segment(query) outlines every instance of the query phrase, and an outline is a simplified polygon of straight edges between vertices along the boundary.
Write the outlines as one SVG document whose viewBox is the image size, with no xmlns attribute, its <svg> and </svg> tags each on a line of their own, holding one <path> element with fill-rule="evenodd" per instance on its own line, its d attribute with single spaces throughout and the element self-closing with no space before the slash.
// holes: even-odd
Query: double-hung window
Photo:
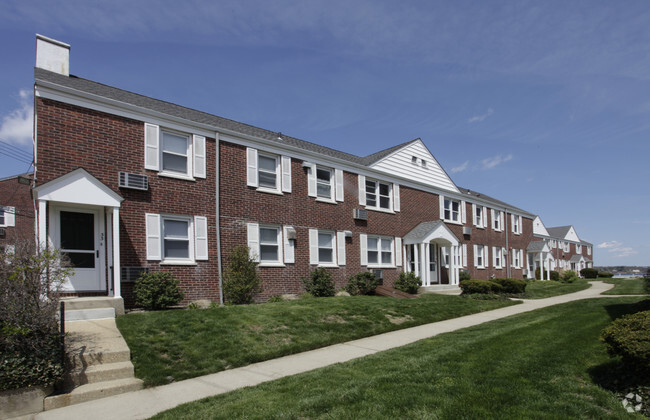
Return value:
<svg viewBox="0 0 650 420">
<path fill-rule="evenodd" d="M 193 263 L 197 260 L 208 260 L 208 236 L 207 218 L 203 216 L 189 216 L 158 214 L 146 214 L 147 260 L 159 260 L 166 264 L 180 264 Z"/>
<path fill-rule="evenodd" d="M 498 231 L 502 231 L 503 227 L 503 212 L 499 210 L 492 209 L 492 226 L 493 230 Z"/>
<path fill-rule="evenodd" d="M 308 171 L 308 196 L 315 197 L 318 201 L 322 201 L 332 203 L 344 201 L 344 190 L 343 185 L 344 179 L 342 170 L 325 167 L 316 164 L 312 164 Z"/>
<path fill-rule="evenodd" d="M 335 264 L 335 236 L 333 232 L 318 232 L 318 257 L 319 263 L 324 264 Z"/>
<path fill-rule="evenodd" d="M 502 248 L 500 247 L 493 247 L 493 266 L 496 268 L 502 268 L 503 262 L 503 257 Z"/>
<path fill-rule="evenodd" d="M 371 236 L 367 236 L 367 264 L 370 266 L 393 266 L 393 237 Z"/>
<path fill-rule="evenodd" d="M 391 184 L 373 180 L 367 180 L 365 181 L 366 197 L 366 205 L 369 207 L 387 210 L 391 210 Z"/>
<path fill-rule="evenodd" d="M 158 171 L 160 175 L 186 179 L 206 178 L 206 137 L 171 130 L 147 123 L 145 127 L 145 169 Z"/>
<path fill-rule="evenodd" d="M 520 235 L 522 232 L 522 217 L 517 215 L 512 214 L 514 215 L 511 215 L 512 232 L 516 235 Z"/>
<path fill-rule="evenodd" d="M 265 188 L 273 190 L 277 190 L 279 186 L 278 184 L 279 178 L 279 171 L 280 165 L 278 156 L 268 155 L 259 153 L 258 158 L 258 186 L 261 188 Z"/>
<path fill-rule="evenodd" d="M 483 227 L 483 207 L 479 206 L 475 206 L 475 225 L 478 227 Z"/>
<path fill-rule="evenodd" d="M 582 245 L 576 244 L 576 252 L 577 254 L 581 254 L 582 252 Z"/>
<path fill-rule="evenodd" d="M 281 231 L 279 226 L 265 226 L 263 225 L 259 227 L 259 258 L 261 263 L 280 263 L 281 261 L 280 249 L 281 235 Z"/>
<path fill-rule="evenodd" d="M 461 205 L 460 201 L 447 198 L 444 198 L 444 220 L 455 222 L 460 222 L 460 213 Z"/>
<path fill-rule="evenodd" d="M 246 148 L 247 181 L 247 185 L 256 188 L 260 191 L 281 194 L 285 192 L 291 193 L 291 158 L 288 156 L 282 156 L 270 153 L 261 152 L 254 148 Z"/>
<path fill-rule="evenodd" d="M 474 264 L 476 268 L 482 269 L 487 267 L 488 251 L 487 253 L 488 247 L 483 245 L 474 245 Z"/>
<path fill-rule="evenodd" d="M 341 266 L 346 264 L 345 233 L 325 230 L 309 229 L 309 238 L 310 264 L 329 267 Z"/>
<path fill-rule="evenodd" d="M 316 170 L 316 183 L 317 197 L 332 200 L 335 198 L 333 196 L 334 190 L 332 186 L 333 182 L 333 171 L 330 169 L 318 167 Z"/>
</svg>

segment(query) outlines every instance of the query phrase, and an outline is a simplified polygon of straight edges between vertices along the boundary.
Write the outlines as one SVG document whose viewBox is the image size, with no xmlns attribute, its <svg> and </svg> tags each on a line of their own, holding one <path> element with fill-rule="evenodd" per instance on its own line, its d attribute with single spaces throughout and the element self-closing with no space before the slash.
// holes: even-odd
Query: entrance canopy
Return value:
<svg viewBox="0 0 650 420">
<path fill-rule="evenodd" d="M 422 222 L 409 232 L 404 238 L 405 245 L 412 244 L 429 243 L 434 241 L 445 246 L 459 246 L 459 240 L 447 226 L 443 221 L 431 221 L 429 222 Z"/>
<path fill-rule="evenodd" d="M 33 189 L 35 199 L 42 201 L 53 201 L 65 203 L 111 207 L 120 207 L 123 198 L 82 168 L 77 169 L 51 181 Z"/>
</svg>

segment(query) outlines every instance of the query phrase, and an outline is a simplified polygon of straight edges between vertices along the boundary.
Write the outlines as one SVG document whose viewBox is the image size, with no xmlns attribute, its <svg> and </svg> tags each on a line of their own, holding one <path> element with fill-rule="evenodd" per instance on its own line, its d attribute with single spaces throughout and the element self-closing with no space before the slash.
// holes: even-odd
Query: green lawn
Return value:
<svg viewBox="0 0 650 420">
<path fill-rule="evenodd" d="M 623 419 L 644 417 L 627 414 L 616 395 L 600 386 L 612 383 L 612 372 L 621 367 L 617 361 L 611 361 L 599 339 L 600 331 L 619 315 L 640 310 L 639 297 L 581 300 L 514 316 L 425 340 L 403 347 L 363 358 L 183 405 L 154 417 L 158 419 L 235 419 L 314 419 L 319 418 L 372 419 L 382 418 L 453 419 L 524 419 L 533 418 L 556 419 Z M 650 385 L 648 378 L 642 378 L 646 385 Z M 616 392 L 626 392 L 625 388 L 618 388 Z"/>
<path fill-rule="evenodd" d="M 295 301 L 239 306 L 229 306 L 200 310 L 175 310 L 124 315 L 117 318 L 116 322 L 130 349 L 137 377 L 143 379 L 148 387 L 199 376 L 303 351 L 390 331 L 457 317 L 518 303 L 506 300 L 477 300 L 465 297 L 427 294 L 414 299 L 399 299 L 370 296 L 302 299 Z"/>
<path fill-rule="evenodd" d="M 541 299 L 559 295 L 572 293 L 589 288 L 590 284 L 584 279 L 580 279 L 572 283 L 563 283 L 555 281 L 545 280 L 546 281 L 536 280 L 528 280 L 525 294 L 521 297 L 528 299 Z"/>
<path fill-rule="evenodd" d="M 633 295 L 644 294 L 646 293 L 644 288 L 645 280 L 642 278 L 610 278 L 606 279 L 602 279 L 605 283 L 614 284 L 615 286 L 612 290 L 602 293 L 608 295 Z"/>
</svg>

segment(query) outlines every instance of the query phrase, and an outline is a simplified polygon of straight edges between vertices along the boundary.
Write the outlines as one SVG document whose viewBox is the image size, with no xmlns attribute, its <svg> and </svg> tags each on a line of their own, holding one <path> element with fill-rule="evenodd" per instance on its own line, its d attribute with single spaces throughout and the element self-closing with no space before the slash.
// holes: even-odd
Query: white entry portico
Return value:
<svg viewBox="0 0 650 420">
<path fill-rule="evenodd" d="M 459 285 L 459 240 L 442 221 L 431 221 L 421 223 L 408 233 L 404 238 L 405 255 L 407 259 L 406 270 L 412 271 L 421 278 L 423 287 L 442 283 L 447 280 L 449 285 Z M 447 268 L 446 280 L 441 270 Z"/>
<path fill-rule="evenodd" d="M 90 292 L 105 292 L 108 296 L 120 297 L 120 264 L 119 209 L 123 198 L 82 168 L 79 168 L 33 189 L 34 197 L 38 204 L 37 214 L 38 240 L 41 247 L 52 247 L 60 249 L 67 256 L 73 268 L 73 273 L 64 285 L 64 291 L 77 293 Z"/>
</svg>

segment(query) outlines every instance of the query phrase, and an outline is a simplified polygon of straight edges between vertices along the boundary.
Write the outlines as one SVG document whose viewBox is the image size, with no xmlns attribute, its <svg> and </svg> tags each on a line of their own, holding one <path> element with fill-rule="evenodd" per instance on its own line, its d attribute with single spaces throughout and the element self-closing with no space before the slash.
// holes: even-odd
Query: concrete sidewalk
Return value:
<svg viewBox="0 0 650 420">
<path fill-rule="evenodd" d="M 157 387 L 150 388 L 39 413 L 33 417 L 38 420 L 105 419 L 143 419 L 185 403 L 296 374 L 343 362 L 412 343 L 423 339 L 517 314 L 572 301 L 597 297 L 617 297 L 599 295 L 615 286 L 595 280 L 589 289 L 571 294 L 536 300 L 525 300 L 520 304 L 462 317 L 378 335 L 254 364 L 221 372 Z"/>
</svg>

